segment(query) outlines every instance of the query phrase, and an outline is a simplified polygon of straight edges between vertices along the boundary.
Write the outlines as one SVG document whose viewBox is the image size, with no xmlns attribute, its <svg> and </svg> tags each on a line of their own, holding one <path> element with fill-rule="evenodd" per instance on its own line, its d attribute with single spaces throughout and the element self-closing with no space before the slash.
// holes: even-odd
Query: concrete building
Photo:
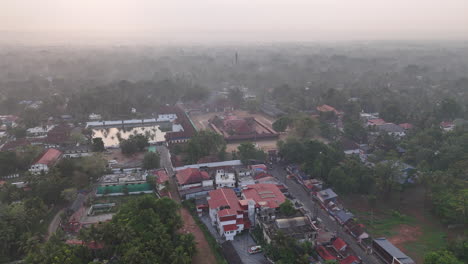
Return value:
<svg viewBox="0 0 468 264">
<path fill-rule="evenodd" d="M 29 170 L 30 174 L 39 174 L 43 172 L 47 173 L 50 169 L 52 167 L 59 161 L 62 156 L 62 152 L 56 149 L 51 148 L 41 155 L 41 156 L 37 161 L 32 164 Z"/>
<path fill-rule="evenodd" d="M 188 168 L 181 170 L 177 171 L 176 178 L 178 186 L 178 190 L 180 195 L 182 199 L 188 199 L 200 197 L 205 197 L 209 191 L 214 190 L 213 181 L 207 172 L 199 169 L 193 168 Z"/>
<path fill-rule="evenodd" d="M 249 229 L 251 226 L 251 222 L 250 217 L 253 217 L 255 209 L 254 201 L 250 200 L 239 200 L 232 189 L 223 189 L 225 188 L 210 191 L 208 196 L 209 214 L 211 220 L 211 224 L 216 227 L 220 235 L 226 238 L 226 240 L 233 240 L 235 235 L 241 232 L 245 229 Z"/>
<path fill-rule="evenodd" d="M 216 172 L 215 181 L 216 189 L 223 188 L 234 188 L 236 185 L 236 180 L 235 173 L 231 172 L 228 172 L 222 169 L 218 169 Z"/>
<path fill-rule="evenodd" d="M 384 263 L 389 264 L 416 264 L 413 260 L 396 247 L 385 238 L 378 238 L 373 240 L 372 247 L 374 252 Z"/>
</svg>

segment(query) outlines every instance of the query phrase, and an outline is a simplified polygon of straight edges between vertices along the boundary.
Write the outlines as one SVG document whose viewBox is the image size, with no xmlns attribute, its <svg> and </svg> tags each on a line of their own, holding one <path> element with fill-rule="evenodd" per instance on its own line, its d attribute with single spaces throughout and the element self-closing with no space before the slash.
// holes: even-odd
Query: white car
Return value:
<svg viewBox="0 0 468 264">
<path fill-rule="evenodd" d="M 262 252 L 262 250 L 261 246 L 257 245 L 253 246 L 250 246 L 248 249 L 248 253 L 250 254 L 254 254 Z"/>
</svg>

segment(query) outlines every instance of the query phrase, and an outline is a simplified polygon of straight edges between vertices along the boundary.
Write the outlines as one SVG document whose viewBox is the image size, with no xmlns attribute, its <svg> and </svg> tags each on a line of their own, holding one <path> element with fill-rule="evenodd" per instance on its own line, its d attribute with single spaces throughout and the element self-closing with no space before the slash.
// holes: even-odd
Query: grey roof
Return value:
<svg viewBox="0 0 468 264">
<path fill-rule="evenodd" d="M 409 257 L 402 252 L 385 238 L 378 238 L 373 241 L 377 244 L 392 256 L 397 259 L 403 264 L 415 264 L 415 262 Z"/>
<path fill-rule="evenodd" d="M 335 215 L 342 223 L 344 223 L 353 218 L 354 218 L 354 215 L 350 212 L 344 211 L 346 210 L 340 210 L 342 211 L 338 211 Z"/>
<path fill-rule="evenodd" d="M 328 199 L 332 199 L 338 197 L 338 196 L 333 190 L 329 188 L 330 189 L 326 189 L 319 192 L 319 195 L 325 199 L 328 200 Z"/>
<path fill-rule="evenodd" d="M 239 160 L 231 160 L 229 161 L 215 162 L 209 163 L 205 163 L 189 165 L 184 166 L 180 167 L 176 167 L 175 170 L 177 171 L 189 168 L 193 168 L 210 167 L 214 167 L 233 166 L 238 166 L 242 165 L 242 162 Z"/>
<path fill-rule="evenodd" d="M 404 128 L 401 127 L 393 123 L 388 123 L 381 125 L 377 126 L 378 129 L 389 133 L 398 133 L 405 132 Z"/>
<path fill-rule="evenodd" d="M 282 229 L 287 228 L 301 226 L 303 226 L 307 224 L 306 219 L 307 218 L 303 216 L 301 217 L 288 218 L 282 219 L 278 219 L 275 221 L 278 228 Z"/>
</svg>

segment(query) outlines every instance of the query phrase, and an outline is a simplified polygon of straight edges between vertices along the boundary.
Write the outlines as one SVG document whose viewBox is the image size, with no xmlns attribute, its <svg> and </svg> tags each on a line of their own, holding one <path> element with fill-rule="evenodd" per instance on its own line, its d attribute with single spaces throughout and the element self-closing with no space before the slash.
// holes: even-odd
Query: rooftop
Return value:
<svg viewBox="0 0 468 264">
<path fill-rule="evenodd" d="M 415 262 L 409 257 L 391 243 L 385 238 L 376 238 L 378 239 L 374 239 L 374 243 L 378 244 L 379 246 L 392 256 L 397 259 L 403 264 L 414 264 Z"/>
<path fill-rule="evenodd" d="M 382 125 L 386 123 L 386 121 L 382 119 L 378 118 L 379 119 L 372 119 L 368 120 L 368 124 L 371 125 Z"/>
<path fill-rule="evenodd" d="M 336 249 L 334 250 L 341 251 L 345 249 L 347 245 L 346 242 L 345 242 L 340 238 L 338 238 L 332 243 L 334 248 Z"/>
<path fill-rule="evenodd" d="M 249 185 L 243 190 L 243 194 L 246 199 L 250 199 L 254 200 L 257 206 L 261 207 L 278 208 L 286 199 L 286 198 L 276 184 L 255 184 L 253 185 Z"/>
<path fill-rule="evenodd" d="M 378 129 L 389 133 L 398 133 L 405 132 L 404 128 L 393 123 L 384 123 L 386 124 L 378 125 Z"/>
<path fill-rule="evenodd" d="M 194 168 L 211 167 L 219 167 L 234 166 L 238 166 L 242 165 L 242 162 L 239 160 L 229 160 L 231 161 L 214 162 L 208 163 L 204 163 L 188 165 L 180 167 L 176 167 L 175 169 L 176 171 L 180 171 L 189 168 Z"/>
<path fill-rule="evenodd" d="M 34 163 L 37 164 L 41 164 L 50 165 L 56 162 L 60 157 L 61 155 L 63 153 L 56 149 L 50 148 Z"/>
<path fill-rule="evenodd" d="M 194 168 L 189 168 L 177 171 L 176 175 L 177 181 L 180 185 L 199 183 L 205 180 L 209 180 L 210 178 L 209 174 L 205 171 L 202 171 L 198 169 Z"/>
<path fill-rule="evenodd" d="M 319 107 L 318 105 L 316 109 L 320 112 L 334 112 L 336 114 L 340 113 L 333 107 L 325 104 L 320 106 Z"/>
<path fill-rule="evenodd" d="M 232 189 L 228 189 L 222 188 L 224 189 L 220 189 L 214 190 L 209 192 L 209 195 L 210 199 L 208 200 L 208 204 L 210 209 L 217 209 L 223 207 L 227 207 L 224 209 L 229 209 L 234 210 L 237 215 L 237 211 L 241 211 L 242 210 L 239 204 L 239 201 L 235 193 Z"/>
<path fill-rule="evenodd" d="M 327 189 L 320 191 L 318 195 L 322 197 L 325 200 L 332 199 L 338 197 L 338 196 L 333 190 L 329 188 L 330 189 Z"/>
</svg>

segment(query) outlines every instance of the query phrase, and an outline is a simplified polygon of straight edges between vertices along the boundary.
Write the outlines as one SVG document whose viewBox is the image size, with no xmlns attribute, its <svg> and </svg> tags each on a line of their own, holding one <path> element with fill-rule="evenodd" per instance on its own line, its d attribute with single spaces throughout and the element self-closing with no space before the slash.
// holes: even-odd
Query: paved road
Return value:
<svg viewBox="0 0 468 264">
<path fill-rule="evenodd" d="M 336 232 L 338 236 L 344 240 L 358 256 L 362 259 L 364 264 L 380 264 L 381 262 L 373 255 L 368 255 L 357 243 L 349 234 L 343 231 L 341 226 L 333 219 L 329 215 L 327 212 L 320 208 L 319 204 L 317 204 L 313 201 L 311 196 L 305 191 L 301 185 L 294 180 L 286 179 L 287 173 L 282 166 L 278 165 L 274 165 L 272 170 L 270 171 L 272 175 L 287 185 L 289 189 L 289 193 L 293 195 L 297 199 L 303 203 L 305 208 L 311 212 L 312 214 L 317 213 L 316 217 L 320 218 L 327 229 L 333 232 Z"/>
<path fill-rule="evenodd" d="M 49 240 L 50 236 L 54 233 L 55 233 L 60 223 L 60 217 L 61 215 L 64 211 L 64 209 L 61 209 L 61 210 L 57 212 L 53 219 L 50 223 L 48 227 L 48 231 L 46 236 L 46 240 Z"/>
<path fill-rule="evenodd" d="M 174 170 L 170 157 L 170 153 L 167 147 L 165 146 L 157 146 L 157 152 L 159 153 L 160 157 L 160 166 L 166 168 L 167 171 L 169 176 L 172 177 L 174 174 Z"/>
</svg>

